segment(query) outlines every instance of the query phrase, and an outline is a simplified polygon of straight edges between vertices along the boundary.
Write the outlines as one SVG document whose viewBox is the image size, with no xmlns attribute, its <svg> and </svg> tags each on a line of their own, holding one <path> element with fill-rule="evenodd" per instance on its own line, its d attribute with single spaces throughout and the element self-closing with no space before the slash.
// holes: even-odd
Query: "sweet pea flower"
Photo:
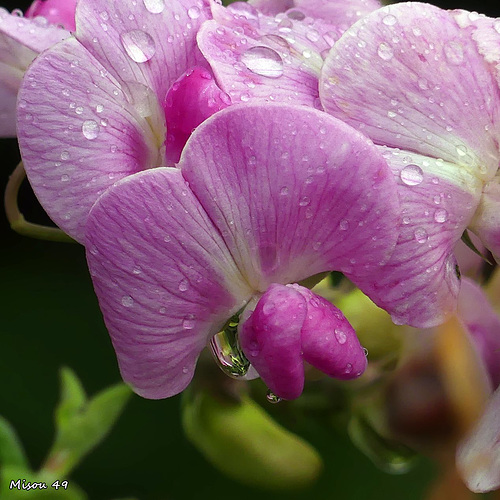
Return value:
<svg viewBox="0 0 500 500">
<path fill-rule="evenodd" d="M 371 13 L 349 28 L 336 43 L 325 60 L 320 81 L 320 98 L 326 111 L 357 128 L 373 140 L 389 163 L 399 184 L 402 204 L 400 239 L 382 281 L 372 285 L 392 289 L 377 305 L 396 311 L 393 320 L 421 327 L 433 326 L 445 320 L 448 313 L 456 309 L 460 280 L 452 250 L 468 226 L 498 258 L 500 248 L 498 195 L 500 83 L 498 48 L 500 38 L 499 21 L 463 11 L 448 12 L 428 4 L 402 3 L 383 8 Z M 421 306 L 424 297 L 433 297 L 435 307 L 424 311 Z M 417 273 L 424 266 L 425 273 Z"/>
<path fill-rule="evenodd" d="M 22 17 L 22 13 L 18 10 L 11 13 L 4 9 L 0 8 L 0 137 L 16 137 L 16 126 L 15 111 L 17 95 L 23 75 L 30 64 L 39 53 L 71 35 L 68 30 L 74 30 L 74 20 L 76 4 L 76 0 L 35 0 L 26 13 L 26 17 Z"/>
<path fill-rule="evenodd" d="M 118 1 L 80 0 L 76 13 L 76 31 L 74 35 L 41 54 L 27 71 L 19 93 L 18 110 L 18 134 L 21 154 L 28 178 L 40 202 L 54 222 L 64 231 L 79 242 L 83 242 L 85 224 L 90 209 L 101 193 L 118 180 L 139 171 L 175 163 L 190 130 L 207 117 L 231 103 L 229 98 L 218 89 L 196 44 L 196 34 L 202 22 L 210 17 L 209 0 L 171 0 Z"/>
<path fill-rule="evenodd" d="M 138 394 L 148 398 L 164 398 L 179 393 L 190 383 L 198 357 L 206 345 L 235 315 L 239 315 L 238 344 L 270 389 L 278 396 L 291 400 L 302 393 L 305 361 L 334 378 L 348 379 L 361 375 L 366 365 L 366 358 L 351 326 L 336 307 L 299 284 L 306 278 L 333 269 L 342 271 L 354 282 L 367 274 L 377 279 L 378 270 L 390 257 L 397 239 L 396 224 L 399 208 L 395 182 L 383 158 L 369 140 L 341 122 L 321 112 L 304 107 L 275 104 L 243 104 L 220 111 L 200 125 L 189 138 L 177 168 L 162 167 L 141 172 L 118 181 L 97 200 L 88 217 L 85 243 L 90 271 L 103 315 L 116 351 L 122 376 Z"/>
</svg>

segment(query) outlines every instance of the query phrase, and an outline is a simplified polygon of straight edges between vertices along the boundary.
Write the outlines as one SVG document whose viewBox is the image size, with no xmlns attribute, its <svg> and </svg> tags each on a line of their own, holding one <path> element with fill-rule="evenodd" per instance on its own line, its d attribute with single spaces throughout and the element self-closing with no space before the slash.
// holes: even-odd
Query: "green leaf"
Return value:
<svg viewBox="0 0 500 500">
<path fill-rule="evenodd" d="M 66 367 L 63 367 L 60 372 L 61 382 L 61 398 L 58 406 L 55 412 L 56 427 L 59 429 L 68 427 L 71 423 L 73 418 L 82 411 L 87 401 L 87 398 L 85 392 L 81 383 L 74 372 L 70 369 Z"/>
<path fill-rule="evenodd" d="M 4 467 L 8 466 L 12 466 L 24 468 L 28 470 L 30 467 L 19 439 L 14 429 L 9 422 L 0 416 L 0 466 Z"/>
<path fill-rule="evenodd" d="M 63 386 L 61 402 L 56 412 L 56 437 L 55 441 L 44 466 L 44 470 L 53 472 L 62 475 L 68 474 L 82 459 L 89 452 L 100 443 L 109 432 L 123 410 L 132 393 L 129 387 L 122 383 L 113 386 L 101 392 L 89 401 L 85 403 L 83 390 L 75 374 L 65 369 L 62 373 Z"/>
</svg>

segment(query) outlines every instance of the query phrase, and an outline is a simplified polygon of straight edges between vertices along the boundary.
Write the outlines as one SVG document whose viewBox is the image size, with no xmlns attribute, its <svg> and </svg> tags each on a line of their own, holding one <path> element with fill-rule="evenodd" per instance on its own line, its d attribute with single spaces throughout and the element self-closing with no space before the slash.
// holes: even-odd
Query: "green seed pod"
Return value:
<svg viewBox="0 0 500 500">
<path fill-rule="evenodd" d="M 307 486 L 316 480 L 322 468 L 321 458 L 313 447 L 275 422 L 264 410 L 245 394 L 238 403 L 218 400 L 206 391 L 194 393 L 186 391 L 183 402 L 182 419 L 184 430 L 189 440 L 198 448 L 208 461 L 225 474 L 238 481 L 256 487 L 275 490 L 290 490 Z"/>
</svg>

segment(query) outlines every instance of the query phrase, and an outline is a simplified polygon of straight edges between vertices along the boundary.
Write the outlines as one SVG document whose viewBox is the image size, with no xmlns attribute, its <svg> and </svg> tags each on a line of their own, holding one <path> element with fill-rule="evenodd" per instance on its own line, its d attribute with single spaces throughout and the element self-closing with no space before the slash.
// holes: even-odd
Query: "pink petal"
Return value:
<svg viewBox="0 0 500 500">
<path fill-rule="evenodd" d="M 346 380 L 358 377 L 365 371 L 367 364 L 367 359 L 364 351 L 352 327 L 339 309 L 326 300 L 307 289 L 298 285 L 290 285 L 304 297 L 307 311 L 301 330 L 301 341 L 304 360 L 329 376 Z"/>
<path fill-rule="evenodd" d="M 482 195 L 479 206 L 470 227 L 480 239 L 483 243 L 492 253 L 497 261 L 500 259 L 500 189 L 499 178 L 498 176 L 484 186 Z"/>
<path fill-rule="evenodd" d="M 196 67 L 189 70 L 174 83 L 167 94 L 163 107 L 165 112 L 167 130 L 166 161 L 169 166 L 178 162 L 184 145 L 194 129 L 206 119 L 216 112 L 227 107 L 230 103 L 229 97 L 218 87 L 209 71 L 203 68 Z"/>
<path fill-rule="evenodd" d="M 392 169 L 399 188 L 401 207 L 401 217 L 398 224 L 400 233 L 397 246 L 389 262 L 367 281 L 363 281 L 364 291 L 375 303 L 390 312 L 395 323 L 427 328 L 442 323 L 456 308 L 460 282 L 453 252 L 454 245 L 459 241 L 477 206 L 481 191 L 481 182 L 473 175 L 442 160 L 434 160 L 414 153 L 384 148 L 380 148 Z"/>
<path fill-rule="evenodd" d="M 485 364 L 494 388 L 500 386 L 500 317 L 491 305 L 481 287 L 469 279 L 464 279 L 462 285 L 459 297 L 458 312 L 458 316 L 464 323 L 482 359 Z"/>
<path fill-rule="evenodd" d="M 483 415 L 471 433 L 458 447 L 456 459 L 458 469 L 470 490 L 477 493 L 492 491 L 500 487 L 500 421 L 498 417 L 500 413 L 500 387 L 493 395 L 489 402 Z"/>
<path fill-rule="evenodd" d="M 218 233 L 177 169 L 160 168 L 131 176 L 117 183 L 100 198 L 90 213 L 86 233 L 87 259 L 100 306 L 115 349 L 123 378 L 142 396 L 155 399 L 169 397 L 182 391 L 192 378 L 197 358 L 211 336 L 218 332 L 228 318 L 239 310 L 249 297 L 249 291 Z"/>
<path fill-rule="evenodd" d="M 253 6 L 260 10 L 264 15 L 274 16 L 289 9 L 293 8 L 295 4 L 295 0 L 248 0 L 248 3 Z"/>
<path fill-rule="evenodd" d="M 18 90 L 26 70 L 38 53 L 69 36 L 69 32 L 57 27 L 48 25 L 47 21 L 43 18 L 35 19 L 27 19 L 10 13 L 1 7 L 0 10 L 0 137 L 16 137 L 15 106 Z"/>
<path fill-rule="evenodd" d="M 137 82 L 151 88 L 161 102 L 172 84 L 190 67 L 203 64 L 203 59 L 196 45 L 196 34 L 202 23 L 209 18 L 208 0 L 142 0 L 131 2 L 112 0 L 104 3 L 100 0 L 79 0 L 76 17 L 77 28 L 76 37 L 103 66 L 117 79 L 124 82 Z"/>
<path fill-rule="evenodd" d="M 301 395 L 304 384 L 304 367 L 301 352 L 301 331 L 307 312 L 305 299 L 298 291 L 284 285 L 272 284 L 258 302 L 255 309 L 239 328 L 239 340 L 244 353 L 272 392 L 283 399 L 295 399 Z"/>
<path fill-rule="evenodd" d="M 42 16 L 50 23 L 54 25 L 62 25 L 66 29 L 70 31 L 75 31 L 75 13 L 77 0 L 35 0 L 26 12 L 26 18 L 34 18 L 38 16 Z"/>
<path fill-rule="evenodd" d="M 327 52 L 340 34 L 336 32 L 334 27 L 321 22 L 293 20 L 283 15 L 272 18 L 261 15 L 252 16 L 248 13 L 214 4 L 212 7 L 214 20 L 204 23 L 198 35 L 198 42 L 200 49 L 210 64 L 217 80 L 222 89 L 229 94 L 233 102 L 247 101 L 251 99 L 268 102 L 286 102 L 319 107 L 318 80 L 323 62 L 322 53 Z"/>
<path fill-rule="evenodd" d="M 498 148 L 495 133 L 499 119 L 500 102 L 497 82 L 467 30 L 459 27 L 451 14 L 431 5 L 415 3 L 402 3 L 380 9 L 370 14 L 351 27 L 335 45 L 325 62 L 320 84 L 320 93 L 323 105 L 328 112 L 361 130 L 377 143 L 416 152 L 434 158 L 440 158 L 472 171 L 483 180 L 491 180 L 498 167 Z"/>
<path fill-rule="evenodd" d="M 292 283 L 320 272 L 334 269 L 349 273 L 355 281 L 360 276 L 368 276 L 390 257 L 398 235 L 397 224 L 399 208 L 396 184 L 391 173 L 375 146 L 351 128 L 327 115 L 313 109 L 275 104 L 246 104 L 227 108 L 201 124 L 188 141 L 179 164 L 191 188 L 222 235 L 233 257 L 252 288 L 264 292 L 271 283 Z"/>
<path fill-rule="evenodd" d="M 18 110 L 18 133 L 22 156 L 28 176 L 37 196 L 52 219 L 66 232 L 79 241 L 83 241 L 85 222 L 91 207 L 101 193 L 119 179 L 143 169 L 158 166 L 158 144 L 149 123 L 132 100 L 133 96 L 124 94 L 120 86 L 90 54 L 75 39 L 68 39 L 38 57 L 27 73 L 19 93 Z"/>
</svg>

